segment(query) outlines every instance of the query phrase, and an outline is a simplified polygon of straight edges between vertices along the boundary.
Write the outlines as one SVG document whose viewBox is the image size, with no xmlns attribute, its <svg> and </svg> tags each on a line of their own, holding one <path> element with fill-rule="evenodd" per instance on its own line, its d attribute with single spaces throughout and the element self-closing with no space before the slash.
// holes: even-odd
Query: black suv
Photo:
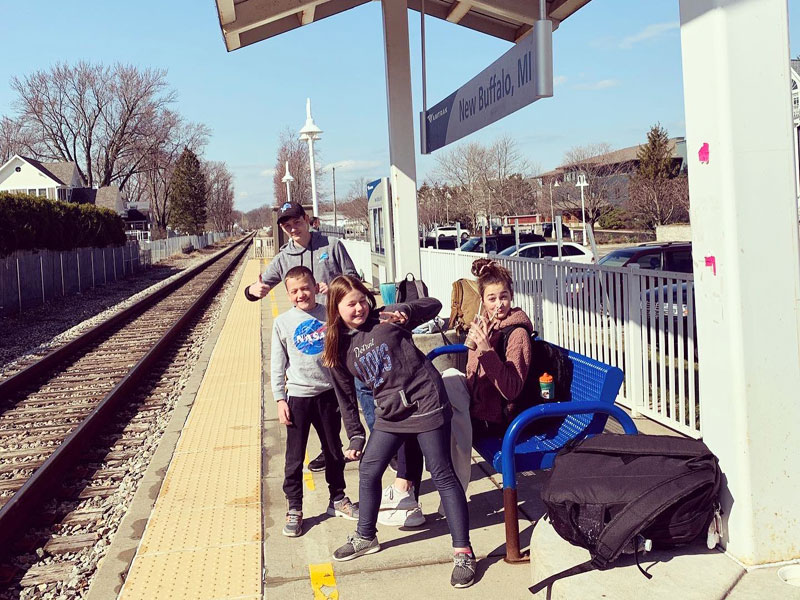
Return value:
<svg viewBox="0 0 800 600">
<path fill-rule="evenodd" d="M 471 237 L 460 246 L 461 251 L 489 254 L 498 253 L 516 244 L 515 234 L 493 234 L 485 236 L 486 242 L 486 248 L 483 247 L 483 239 L 480 235 Z M 545 241 L 544 237 L 540 235 L 532 233 L 521 233 L 519 236 L 519 244 L 531 242 L 540 242 Z"/>
<path fill-rule="evenodd" d="M 619 267 L 637 264 L 642 269 L 670 271 L 684 273 L 693 273 L 691 248 L 691 242 L 673 242 L 658 244 L 643 244 L 639 246 L 615 250 L 599 260 L 599 264 L 608 266 Z"/>
</svg>

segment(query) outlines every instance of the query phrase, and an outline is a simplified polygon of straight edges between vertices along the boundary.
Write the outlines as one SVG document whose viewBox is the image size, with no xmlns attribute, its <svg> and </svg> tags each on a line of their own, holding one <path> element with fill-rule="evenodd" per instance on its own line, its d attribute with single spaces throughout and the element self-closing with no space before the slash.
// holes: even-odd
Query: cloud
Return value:
<svg viewBox="0 0 800 600">
<path fill-rule="evenodd" d="M 679 22 L 667 22 L 648 25 L 642 30 L 635 34 L 623 38 L 619 45 L 620 49 L 631 49 L 634 45 L 644 41 L 659 37 L 666 33 L 679 28 Z"/>
<path fill-rule="evenodd" d="M 578 84 L 574 85 L 572 89 L 581 90 L 599 90 L 606 89 L 618 86 L 620 83 L 620 81 L 615 79 L 604 79 L 595 82 Z"/>
<path fill-rule="evenodd" d="M 330 170 L 332 167 L 343 172 L 357 172 L 375 168 L 383 165 L 383 161 L 369 160 L 344 160 L 326 164 L 323 168 L 323 170 Z"/>
<path fill-rule="evenodd" d="M 272 177 L 275 173 L 275 169 L 273 168 L 269 168 L 261 170 L 259 174 L 266 177 Z"/>
<path fill-rule="evenodd" d="M 565 83 L 566 82 L 568 78 L 567 77 L 562 75 L 559 75 L 554 77 L 553 83 L 554 87 L 558 86 Z"/>
</svg>

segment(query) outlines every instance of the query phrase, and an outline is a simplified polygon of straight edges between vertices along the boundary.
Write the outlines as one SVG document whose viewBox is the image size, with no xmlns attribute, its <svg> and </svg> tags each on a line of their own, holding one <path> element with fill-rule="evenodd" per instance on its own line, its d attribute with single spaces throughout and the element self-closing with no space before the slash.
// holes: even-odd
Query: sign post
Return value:
<svg viewBox="0 0 800 600">
<path fill-rule="evenodd" d="M 428 154 L 470 134 L 544 97 L 553 97 L 552 42 L 552 21 L 539 19 L 530 33 L 483 71 L 449 96 L 421 114 L 421 154 Z"/>
</svg>

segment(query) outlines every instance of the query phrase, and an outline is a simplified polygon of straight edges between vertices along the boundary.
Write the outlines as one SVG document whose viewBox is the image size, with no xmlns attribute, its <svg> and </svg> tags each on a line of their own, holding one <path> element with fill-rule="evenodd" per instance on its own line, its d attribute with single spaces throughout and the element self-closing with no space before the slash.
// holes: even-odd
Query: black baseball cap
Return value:
<svg viewBox="0 0 800 600">
<path fill-rule="evenodd" d="M 285 219 L 298 217 L 302 217 L 306 215 L 304 208 L 299 204 L 295 202 L 285 202 L 280 206 L 278 219 L 277 221 L 279 225 Z"/>
</svg>

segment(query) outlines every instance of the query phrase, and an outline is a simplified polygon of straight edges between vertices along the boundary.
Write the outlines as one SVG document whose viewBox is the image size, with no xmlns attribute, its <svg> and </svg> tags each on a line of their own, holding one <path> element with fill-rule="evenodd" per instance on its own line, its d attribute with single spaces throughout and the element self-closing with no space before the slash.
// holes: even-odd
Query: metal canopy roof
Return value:
<svg viewBox="0 0 800 600">
<path fill-rule="evenodd" d="M 231 51 L 286 32 L 364 4 L 370 0 L 216 0 L 220 23 L 227 49 Z M 501 39 L 514 42 L 527 33 L 539 16 L 538 2 L 534 0 L 425 0 L 425 13 Z M 548 17 L 553 21 L 553 29 L 557 28 L 558 24 L 591 0 L 547 0 Z M 408 8 L 420 12 L 420 0 L 406 0 Z"/>
</svg>

